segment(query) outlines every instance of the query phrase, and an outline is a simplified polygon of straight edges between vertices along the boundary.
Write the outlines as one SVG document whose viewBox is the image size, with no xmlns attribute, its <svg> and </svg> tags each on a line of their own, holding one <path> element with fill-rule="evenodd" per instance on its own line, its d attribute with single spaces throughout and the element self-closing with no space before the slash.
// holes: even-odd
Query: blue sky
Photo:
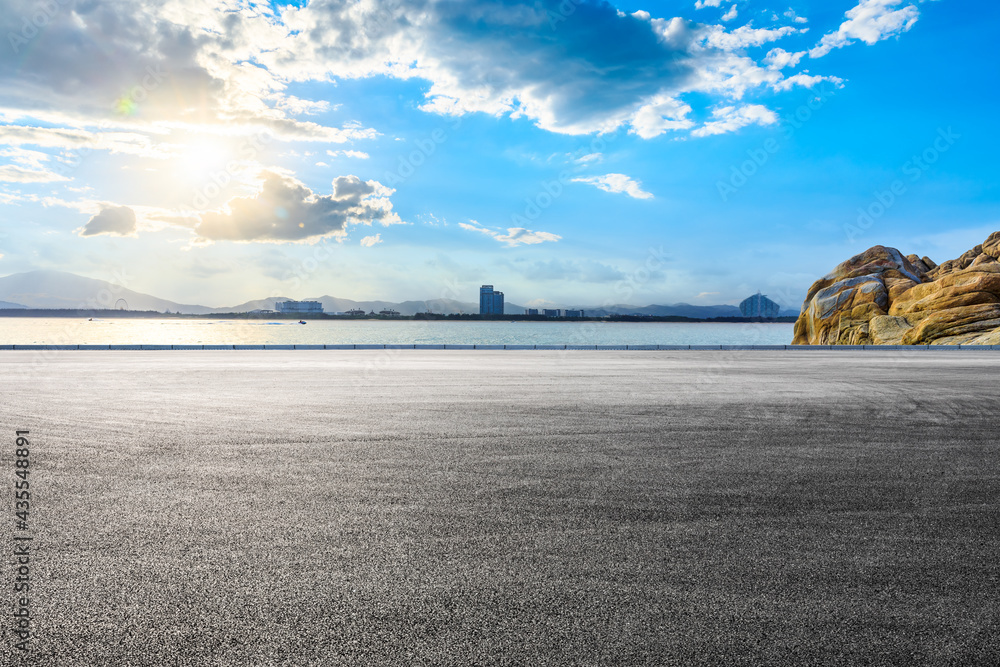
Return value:
<svg viewBox="0 0 1000 667">
<path fill-rule="evenodd" d="M 996 180 L 998 61 L 991 43 L 1000 15 L 996 3 L 919 0 L 615 2 L 562 1 L 415 2 L 203 3 L 196 0 L 38 3 L 16 1 L 3 13 L 0 52 L 0 275 L 47 267 L 126 283 L 126 287 L 181 302 L 223 306 L 272 295 L 400 300 L 445 297 L 475 302 L 479 284 L 492 282 L 513 303 L 562 306 L 619 303 L 736 303 L 757 289 L 796 309 L 811 282 L 851 255 L 879 243 L 941 261 L 957 256 L 1000 227 L 1000 194 Z"/>
</svg>

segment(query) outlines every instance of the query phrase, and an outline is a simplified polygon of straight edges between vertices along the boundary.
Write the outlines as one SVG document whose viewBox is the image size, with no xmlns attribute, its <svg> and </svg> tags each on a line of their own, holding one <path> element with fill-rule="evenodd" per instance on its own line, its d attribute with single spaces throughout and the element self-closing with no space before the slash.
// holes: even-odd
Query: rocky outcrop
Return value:
<svg viewBox="0 0 1000 667">
<path fill-rule="evenodd" d="M 984 242 L 956 259 L 937 265 L 927 257 L 903 256 L 897 249 L 875 246 L 841 264 L 811 287 L 795 325 L 793 344 L 907 344 L 1000 344 L 1000 232 L 995 232 Z"/>
</svg>

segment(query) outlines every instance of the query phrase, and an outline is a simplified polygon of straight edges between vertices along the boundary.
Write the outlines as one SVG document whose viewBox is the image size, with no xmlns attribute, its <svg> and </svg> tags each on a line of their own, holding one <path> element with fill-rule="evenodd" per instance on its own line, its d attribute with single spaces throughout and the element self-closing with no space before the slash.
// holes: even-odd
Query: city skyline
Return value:
<svg viewBox="0 0 1000 667">
<path fill-rule="evenodd" d="M 712 0 L 668 3 L 556 1 L 235 3 L 214 7 L 183 0 L 167 2 L 37 3 L 15 0 L 0 18 L 0 216 L 0 276 L 36 269 L 58 269 L 105 280 L 128 275 L 128 288 L 182 303 L 229 305 L 274 294 L 297 298 L 326 294 L 357 300 L 464 299 L 489 276 L 512 303 L 537 308 L 608 303 L 734 305 L 760 289 L 786 308 L 798 308 L 811 282 L 851 255 L 878 243 L 939 260 L 957 256 L 997 228 L 1000 194 L 994 181 L 996 74 L 991 39 L 1000 11 L 993 3 L 907 0 L 848 0 L 833 3 Z"/>
</svg>

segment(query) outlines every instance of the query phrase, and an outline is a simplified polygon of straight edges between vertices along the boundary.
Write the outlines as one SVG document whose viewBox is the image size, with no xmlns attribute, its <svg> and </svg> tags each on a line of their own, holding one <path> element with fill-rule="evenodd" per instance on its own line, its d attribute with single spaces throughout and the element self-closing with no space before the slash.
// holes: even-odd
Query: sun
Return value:
<svg viewBox="0 0 1000 667">
<path fill-rule="evenodd" d="M 177 160 L 177 165 L 185 174 L 196 175 L 208 175 L 215 169 L 233 159 L 233 154 L 231 150 L 224 142 L 216 140 L 206 140 L 189 143 L 182 148 Z"/>
<path fill-rule="evenodd" d="M 200 137 L 196 137 L 178 147 L 171 166 L 174 180 L 180 184 L 226 190 L 231 184 L 245 180 L 246 164 L 241 160 L 234 144 L 223 139 Z"/>
</svg>

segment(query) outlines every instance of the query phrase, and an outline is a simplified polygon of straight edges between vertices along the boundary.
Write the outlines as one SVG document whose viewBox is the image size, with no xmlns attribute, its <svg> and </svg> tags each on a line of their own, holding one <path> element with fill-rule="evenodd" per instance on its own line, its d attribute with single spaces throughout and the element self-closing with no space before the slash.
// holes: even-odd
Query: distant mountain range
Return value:
<svg viewBox="0 0 1000 667">
<path fill-rule="evenodd" d="M 51 270 L 37 270 L 0 277 L 0 309 L 19 308 L 44 309 L 88 309 L 111 308 L 127 305 L 127 309 L 190 314 L 235 313 L 261 309 L 274 309 L 276 302 L 290 299 L 290 297 L 276 296 L 248 301 L 231 307 L 211 307 L 194 304 L 182 304 L 130 290 L 106 281 L 79 276 L 71 273 Z M 354 309 L 361 309 L 367 312 L 393 309 L 405 316 L 422 312 L 446 313 L 478 313 L 478 303 L 444 299 L 396 302 L 382 301 L 359 301 L 329 296 L 302 299 L 321 302 L 326 312 L 344 312 Z M 637 306 L 622 304 L 607 306 L 574 306 L 570 309 L 583 309 L 588 316 L 623 315 L 681 316 L 694 318 L 739 317 L 741 313 L 737 307 L 727 305 L 701 306 L 681 304 Z M 508 302 L 505 307 L 507 314 L 523 314 L 526 308 Z M 798 315 L 798 311 L 782 310 L 781 315 Z"/>
</svg>

